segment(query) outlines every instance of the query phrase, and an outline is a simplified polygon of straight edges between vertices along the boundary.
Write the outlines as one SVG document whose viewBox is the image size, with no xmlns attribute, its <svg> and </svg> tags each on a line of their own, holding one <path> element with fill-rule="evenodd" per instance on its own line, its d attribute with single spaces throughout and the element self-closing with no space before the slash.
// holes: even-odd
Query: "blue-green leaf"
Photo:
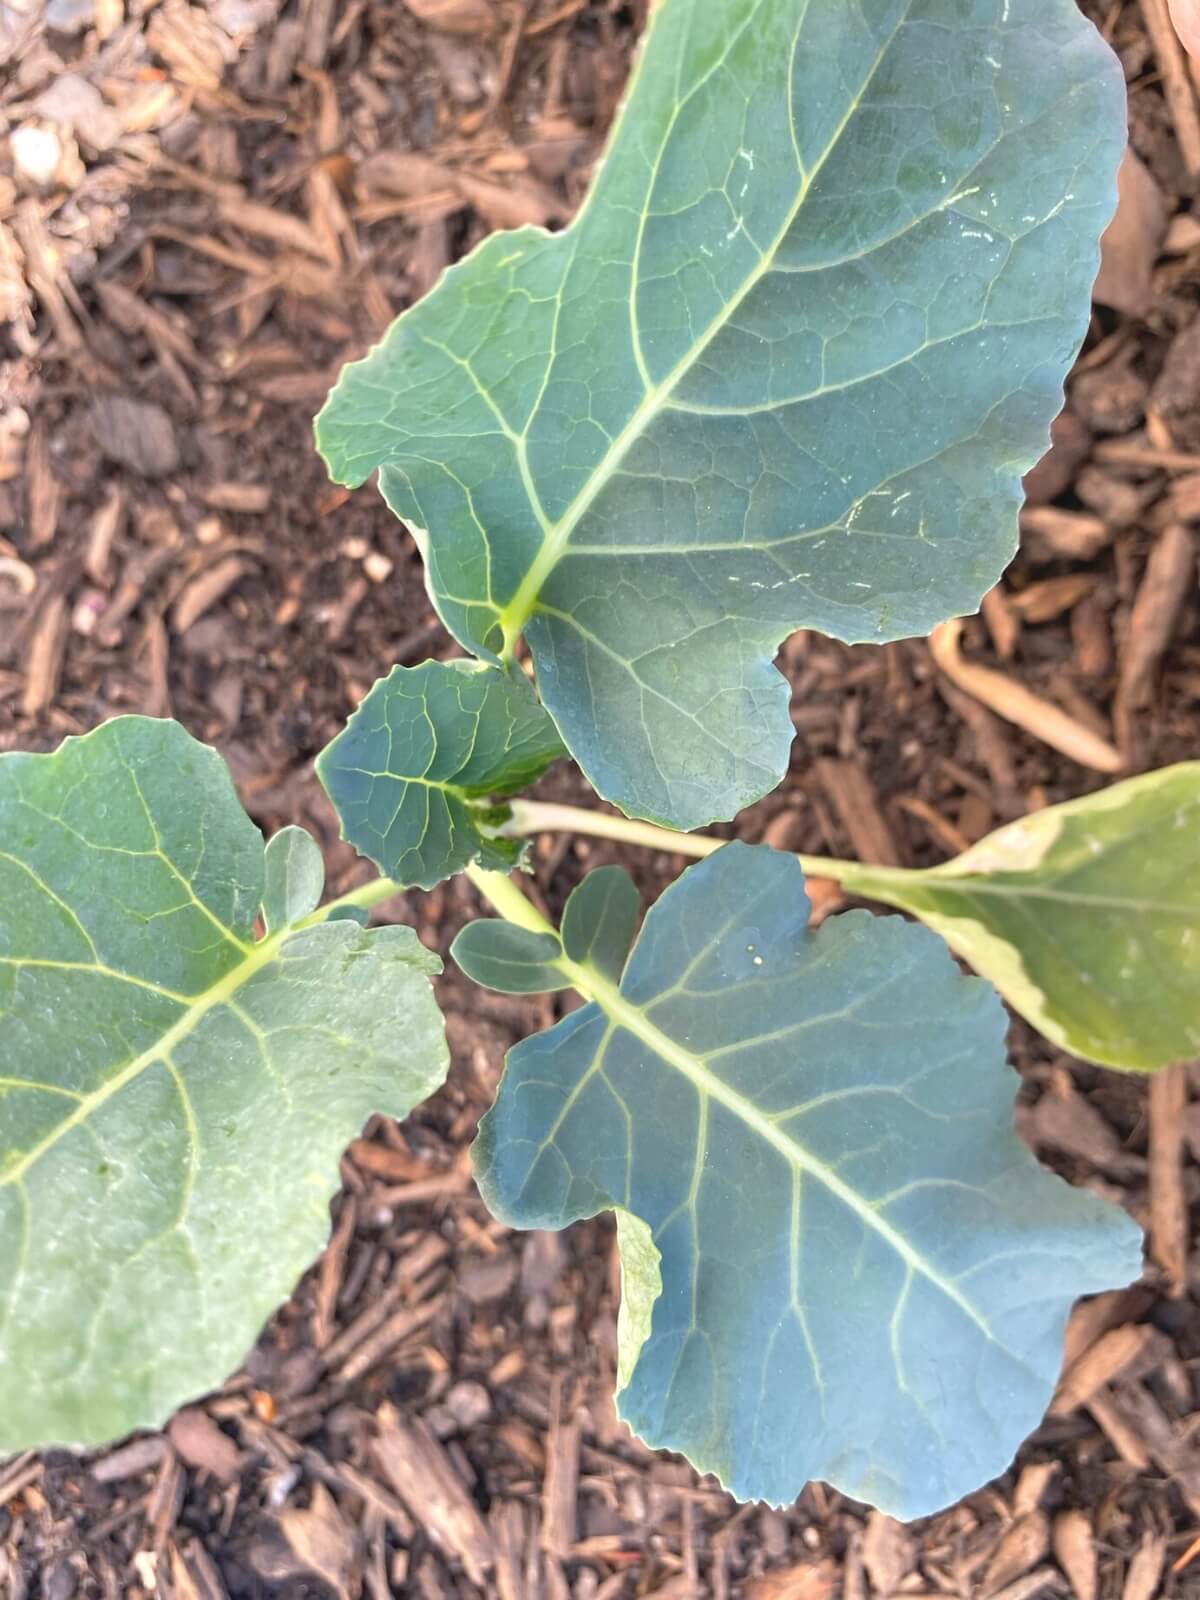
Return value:
<svg viewBox="0 0 1200 1600">
<path fill-rule="evenodd" d="M 265 928 L 269 934 L 300 921 L 317 908 L 324 888 L 325 873 L 323 856 L 317 843 L 304 828 L 289 826 L 279 831 L 268 841 L 264 854 L 264 883 L 262 909 Z"/>
<path fill-rule="evenodd" d="M 787 1503 L 814 1477 L 907 1519 L 951 1503 L 1003 1469 L 1044 1412 L 1060 1369 L 1065 1321 L 1075 1296 L 1126 1283 L 1140 1270 L 1140 1230 L 1119 1211 L 1043 1170 L 1013 1133 L 1014 1073 L 1003 1063 L 1004 1011 L 991 986 L 960 974 L 940 938 L 901 919 L 850 911 L 810 933 L 801 870 L 789 856 L 734 843 L 685 873 L 649 913 L 618 988 L 584 964 L 572 976 L 593 1001 L 511 1052 L 495 1106 L 482 1123 L 475 1159 L 484 1199 L 511 1226 L 556 1228 L 609 1207 L 620 1213 L 634 1303 L 622 1329 L 622 1415 L 651 1445 L 679 1450 L 742 1498 Z"/>
<path fill-rule="evenodd" d="M 589 964 L 614 983 L 619 980 L 634 937 L 640 905 L 638 893 L 628 873 L 618 866 L 606 866 L 591 872 L 568 898 L 561 923 L 561 939 L 566 954 L 573 962 Z"/>
<path fill-rule="evenodd" d="M 467 976 L 480 985 L 505 993 L 535 993 L 552 991 L 568 987 L 571 980 L 556 965 L 562 954 L 561 941 L 554 935 L 533 932 L 500 919 L 482 919 L 469 924 L 457 935 L 451 947 L 451 956 Z"/>
<path fill-rule="evenodd" d="M 264 847 L 219 757 L 171 722 L 127 716 L 46 755 L 0 754 L 0 1453 L 48 1443 L 95 1445 L 138 1427 L 161 1425 L 175 1407 L 224 1381 L 325 1242 L 342 1149 L 375 1111 L 402 1117 L 444 1080 L 448 1055 L 429 979 L 441 967 L 408 927 L 363 929 L 347 919 L 285 925 L 314 888 L 311 858 L 302 896 L 267 897 L 279 910 L 280 931 L 255 942 L 252 929 L 264 894 Z"/>
<path fill-rule="evenodd" d="M 347 368 L 317 423 L 318 444 L 337 480 L 358 485 L 377 467 L 387 503 L 419 533 L 435 605 L 462 645 L 486 660 L 528 636 L 542 698 L 596 789 L 627 811 L 686 828 L 729 817 L 781 780 L 792 735 L 786 684 L 770 663 L 781 637 L 803 625 L 848 640 L 896 639 L 973 609 L 1015 551 L 1021 473 L 1041 455 L 1081 335 L 1124 140 L 1123 77 L 1114 57 L 1072 0 L 662 0 L 624 110 L 588 202 L 570 229 L 553 237 L 533 227 L 490 238 L 401 319 L 368 358 Z"/>
<path fill-rule="evenodd" d="M 343 837 L 397 882 L 427 889 L 476 861 L 492 869 L 512 866 L 520 856 L 522 843 L 501 837 L 496 830 L 501 818 L 491 800 L 513 794 L 537 779 L 564 750 L 553 723 L 523 679 L 469 662 L 428 662 L 410 670 L 399 666 L 373 686 L 343 730 L 317 758 L 317 772 L 339 816 Z"/>
</svg>

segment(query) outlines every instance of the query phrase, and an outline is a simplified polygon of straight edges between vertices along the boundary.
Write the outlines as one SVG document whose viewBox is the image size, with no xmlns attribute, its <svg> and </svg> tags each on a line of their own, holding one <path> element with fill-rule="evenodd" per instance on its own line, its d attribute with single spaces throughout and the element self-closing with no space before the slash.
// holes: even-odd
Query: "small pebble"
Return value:
<svg viewBox="0 0 1200 1600">
<path fill-rule="evenodd" d="M 14 172 L 19 183 L 26 187 L 47 188 L 53 184 L 63 153 L 62 145 L 57 133 L 51 128 L 29 123 L 14 130 L 10 137 L 10 149 Z"/>
</svg>

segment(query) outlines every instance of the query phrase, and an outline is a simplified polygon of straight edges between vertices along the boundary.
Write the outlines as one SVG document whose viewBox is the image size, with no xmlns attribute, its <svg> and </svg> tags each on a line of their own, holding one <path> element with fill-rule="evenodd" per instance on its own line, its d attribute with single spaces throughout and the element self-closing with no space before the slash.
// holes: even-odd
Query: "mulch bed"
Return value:
<svg viewBox="0 0 1200 1600">
<path fill-rule="evenodd" d="M 0 748 L 45 748 L 120 711 L 172 715 L 220 748 L 263 829 L 299 821 L 323 839 L 337 891 L 362 877 L 313 776 L 312 761 L 374 678 L 393 664 L 454 653 L 432 616 L 412 542 L 369 491 L 350 498 L 329 485 L 311 446 L 310 419 L 337 370 L 492 227 L 563 223 L 578 203 L 621 89 L 646 5 L 593 0 L 52 0 L 0 6 L 0 395 Z M 512 1000 L 467 989 L 451 969 L 440 984 L 455 1060 L 448 1087 L 401 1128 L 379 1117 L 347 1151 L 330 1246 L 227 1387 L 169 1426 L 84 1460 L 59 1451 L 0 1464 L 0 1586 L 7 1597 L 496 1596 L 503 1600 L 747 1597 L 752 1600 L 857 1600 L 890 1594 L 1138 1600 L 1200 1593 L 1200 1289 L 1189 1226 L 1200 1194 L 1200 1073 L 1180 1069 L 1146 1084 L 1077 1063 L 1015 1024 L 1011 1049 L 1023 1075 L 1019 1125 L 1046 1161 L 1126 1205 L 1151 1231 L 1151 1261 L 1142 1285 L 1083 1305 L 1072 1320 L 1065 1380 L 1050 1416 L 1002 1480 L 909 1530 L 812 1484 L 788 1512 L 737 1505 L 711 1482 L 633 1442 L 612 1411 L 617 1273 L 611 1228 L 599 1221 L 556 1235 L 514 1235 L 490 1219 L 475 1194 L 465 1153 L 511 1042 L 558 1015 L 559 999 Z M 1200 751 L 1200 317 L 1200 120 L 1185 63 L 1169 49 L 1161 0 L 1099 2 L 1090 9 L 1121 54 L 1130 84 L 1133 150 L 1102 293 L 1051 454 L 1032 475 L 1020 557 L 965 635 L 965 653 L 1062 708 L 1141 771 Z M 782 789 L 738 819 L 736 833 L 786 848 L 914 865 L 943 859 L 1003 821 L 1105 781 L 982 707 L 939 672 L 924 641 L 852 649 L 802 633 L 784 647 L 798 737 Z M 551 910 L 593 864 L 620 858 L 653 898 L 683 862 L 586 841 L 541 840 L 539 888 Z M 462 880 L 393 908 L 441 952 L 474 906 Z M 583 781 L 565 768 L 544 780 L 545 795 L 587 803 Z M 256 1227 L 254 1201 L 230 1227 Z"/>
</svg>

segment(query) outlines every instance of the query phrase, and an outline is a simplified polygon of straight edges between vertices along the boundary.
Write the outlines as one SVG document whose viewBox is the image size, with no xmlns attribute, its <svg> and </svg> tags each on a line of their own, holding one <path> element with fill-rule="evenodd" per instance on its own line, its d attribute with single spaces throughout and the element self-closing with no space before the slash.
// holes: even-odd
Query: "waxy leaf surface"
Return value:
<svg viewBox="0 0 1200 1600">
<path fill-rule="evenodd" d="M 623 1329 L 621 1414 L 649 1444 L 683 1451 L 699 1469 L 715 1472 L 738 1497 L 788 1503 L 815 1477 L 904 1519 L 938 1510 L 1003 1470 L 1046 1408 L 1061 1366 L 1064 1325 L 1075 1296 L 1128 1282 L 1140 1269 L 1140 1230 L 1119 1211 L 1043 1170 L 1012 1132 L 1016 1076 L 1003 1062 L 1004 1011 L 990 985 L 962 976 L 939 938 L 901 919 L 850 911 L 809 933 L 802 874 L 795 860 L 766 848 L 731 844 L 684 874 L 649 912 L 618 989 L 589 967 L 565 965 L 592 1002 L 510 1052 L 496 1104 L 481 1125 L 476 1170 L 487 1204 L 510 1225 L 555 1229 L 610 1207 L 623 1216 L 635 1305 Z M 631 1347 L 644 1331 L 658 1267 L 662 1286 L 635 1363 Z"/>
<path fill-rule="evenodd" d="M 500 820 L 489 800 L 513 794 L 536 780 L 563 751 L 555 726 L 526 684 L 496 669 L 465 662 L 427 662 L 414 669 L 398 667 L 375 684 L 341 732 L 318 757 L 317 772 L 339 816 L 343 837 L 389 876 L 407 886 L 429 888 L 476 861 L 491 870 L 512 867 L 523 849 L 521 842 L 500 837 L 492 825 Z"/>
<path fill-rule="evenodd" d="M 265 848 L 262 914 L 266 933 L 273 933 L 303 919 L 316 909 L 320 901 L 325 881 L 324 859 L 317 843 L 304 828 L 289 825 L 271 837 Z"/>
<path fill-rule="evenodd" d="M 468 924 L 454 939 L 450 954 L 466 975 L 479 984 L 506 993 L 531 993 L 552 991 L 568 987 L 572 981 L 561 961 L 564 953 L 571 962 L 588 964 L 608 980 L 618 982 L 633 940 L 640 903 L 638 893 L 627 871 L 617 866 L 605 866 L 590 873 L 569 895 L 563 913 L 561 933 L 533 931 L 499 918 L 481 919 Z"/>
<path fill-rule="evenodd" d="M 537 933 L 497 918 L 489 918 L 471 922 L 455 937 L 450 954 L 465 975 L 480 985 L 505 993 L 542 993 L 569 987 L 570 980 L 556 965 L 562 954 L 561 940 L 555 933 Z"/>
<path fill-rule="evenodd" d="M 49 755 L 0 755 L 0 1452 L 48 1443 L 95 1445 L 134 1428 L 160 1425 L 178 1404 L 222 1382 L 248 1351 L 262 1324 L 327 1241 L 341 1151 L 373 1111 L 402 1116 L 444 1079 L 448 1057 L 429 979 L 440 967 L 407 927 L 365 930 L 352 920 L 315 922 L 252 940 L 264 885 L 264 840 L 240 806 L 224 763 L 173 722 L 123 717 Z"/>
<path fill-rule="evenodd" d="M 1147 1071 L 1200 1056 L 1200 762 L 1178 764 L 1118 784 L 1090 796 L 1043 810 L 997 830 L 948 864 L 921 872 L 859 866 L 839 874 L 844 887 L 915 913 L 1000 990 L 1009 1003 L 1048 1038 L 1080 1057 L 1118 1068 Z"/>
<path fill-rule="evenodd" d="M 368 358 L 347 368 L 317 422 L 318 444 L 337 480 L 359 485 L 377 468 L 386 500 L 419 536 L 437 609 L 463 646 L 486 659 L 528 637 L 542 699 L 597 791 L 629 812 L 687 829 L 730 816 L 780 782 L 792 736 L 787 685 L 770 663 L 780 639 L 801 625 L 847 640 L 896 639 L 973 609 L 1014 552 L 1021 474 L 1041 455 L 1081 335 L 1124 140 L 1123 80 L 1115 58 L 1069 0 L 666 0 L 657 7 L 623 114 L 586 206 L 569 229 L 554 237 L 532 227 L 492 237 L 401 318 Z"/>
<path fill-rule="evenodd" d="M 561 939 L 566 954 L 573 962 L 589 964 L 612 982 L 619 981 L 634 938 L 640 906 L 639 895 L 629 874 L 621 867 L 613 865 L 595 869 L 572 891 L 565 905 L 561 925 Z"/>
</svg>

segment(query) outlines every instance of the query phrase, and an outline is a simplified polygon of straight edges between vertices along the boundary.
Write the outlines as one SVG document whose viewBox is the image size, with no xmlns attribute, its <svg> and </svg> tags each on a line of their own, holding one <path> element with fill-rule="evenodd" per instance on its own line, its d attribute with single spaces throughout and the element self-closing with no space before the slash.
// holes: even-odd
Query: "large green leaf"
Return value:
<svg viewBox="0 0 1200 1600">
<path fill-rule="evenodd" d="M 1069 0 L 662 0 L 605 163 L 576 223 L 554 238 L 533 227 L 492 237 L 402 318 L 366 360 L 348 367 L 317 422 L 318 443 L 336 479 L 358 485 L 377 467 L 388 504 L 419 533 L 435 605 L 462 645 L 485 658 L 528 636 L 542 697 L 597 790 L 629 812 L 688 828 L 730 816 L 780 781 L 792 735 L 786 684 L 769 662 L 782 636 L 804 625 L 850 641 L 898 638 L 973 608 L 1014 552 L 1020 474 L 1042 454 L 1087 317 L 1099 235 L 1111 214 L 1124 133 L 1122 74 L 1112 54 Z"/>
<path fill-rule="evenodd" d="M 339 816 L 344 838 L 397 882 L 427 889 L 476 861 L 490 870 L 514 865 L 523 847 L 520 842 L 502 837 L 495 830 L 503 817 L 490 802 L 532 784 L 563 751 L 555 726 L 524 681 L 472 662 L 426 662 L 414 669 L 398 667 L 375 684 L 341 732 L 317 758 L 317 772 Z"/>
<path fill-rule="evenodd" d="M 1082 799 L 1045 809 L 995 831 L 952 862 L 923 872 L 860 866 L 838 869 L 844 887 L 915 913 L 996 986 L 1015 1009 L 1056 1044 L 1087 1059 L 1118 1068 L 1148 1071 L 1200 1056 L 1200 762 L 1182 763 L 1120 783 Z"/>
<path fill-rule="evenodd" d="M 339 1183 L 339 1153 L 374 1110 L 402 1116 L 444 1079 L 448 1055 L 429 977 L 440 969 L 410 928 L 365 930 L 349 919 L 284 926 L 254 943 L 253 928 L 264 888 L 264 843 L 240 806 L 226 768 L 174 722 L 120 718 L 48 755 L 0 755 L 0 1451 L 53 1442 L 94 1445 L 138 1426 L 157 1425 L 181 1402 L 223 1381 L 329 1236 L 329 1202 Z M 311 853 L 293 911 L 311 900 Z M 274 868 L 277 915 L 288 909 Z"/>
<path fill-rule="evenodd" d="M 813 1477 L 902 1517 L 920 1516 L 955 1500 L 1001 1470 L 1043 1414 L 1060 1369 L 1064 1324 L 1075 1296 L 1128 1282 L 1140 1269 L 1140 1232 L 1128 1217 L 1040 1168 L 1012 1131 L 1015 1074 L 1003 1064 L 1004 1011 L 990 986 L 960 974 L 941 940 L 916 924 L 851 911 L 810 934 L 800 865 L 772 849 L 731 844 L 684 874 L 650 911 L 619 986 L 563 957 L 563 969 L 592 1002 L 510 1053 L 496 1104 L 482 1124 L 476 1152 L 479 1183 L 489 1206 L 513 1226 L 552 1228 L 616 1207 L 633 1303 L 622 1330 L 622 1416 L 652 1445 L 680 1450 L 742 1497 L 786 1503 Z"/>
</svg>

